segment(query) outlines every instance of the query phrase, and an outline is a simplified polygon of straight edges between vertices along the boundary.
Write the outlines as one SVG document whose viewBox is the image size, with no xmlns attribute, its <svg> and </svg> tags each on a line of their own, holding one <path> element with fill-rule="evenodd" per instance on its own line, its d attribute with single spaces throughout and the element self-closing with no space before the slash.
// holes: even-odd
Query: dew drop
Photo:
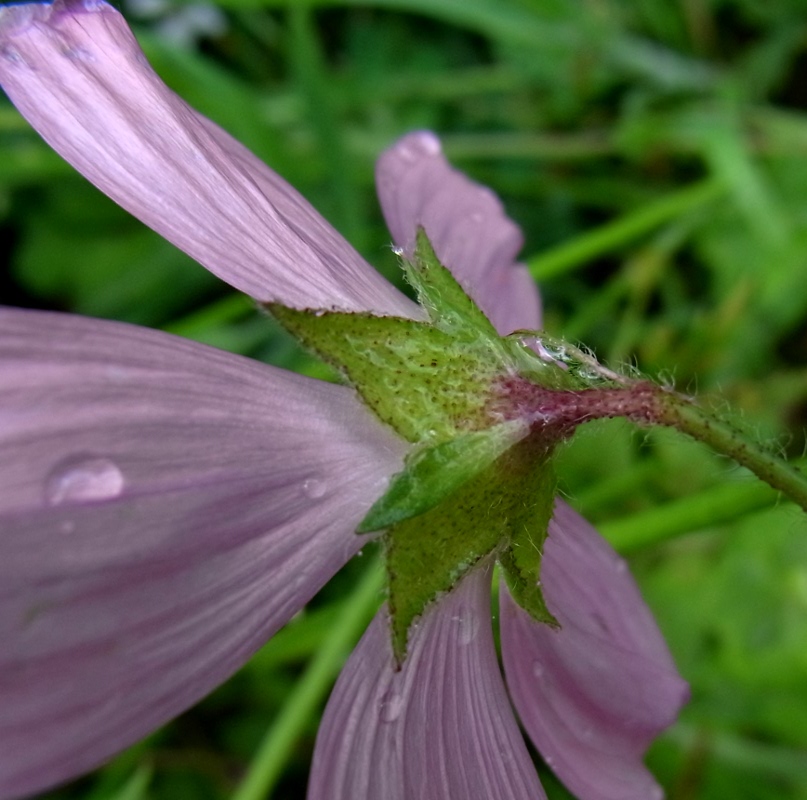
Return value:
<svg viewBox="0 0 807 800">
<path fill-rule="evenodd" d="M 627 572 L 627 562 L 621 558 L 617 558 L 614 563 L 614 567 L 617 573 L 621 574 Z"/>
<path fill-rule="evenodd" d="M 432 156 L 438 155 L 441 151 L 441 144 L 439 138 L 429 131 L 422 131 L 415 135 L 418 147 L 422 153 Z"/>
<path fill-rule="evenodd" d="M 0 56 L 6 61 L 13 64 L 22 64 L 24 63 L 23 59 L 18 50 L 10 45 L 3 45 L 0 49 Z"/>
<path fill-rule="evenodd" d="M 596 381 L 602 377 L 598 371 L 592 368 L 584 367 L 576 370 L 576 375 L 583 380 L 590 382 Z"/>
<path fill-rule="evenodd" d="M 52 506 L 101 500 L 108 500 L 120 496 L 124 486 L 124 478 L 122 472 L 114 462 L 107 458 L 84 455 L 69 457 L 58 464 L 51 472 L 46 480 L 44 493 L 46 502 Z"/>
<path fill-rule="evenodd" d="M 59 525 L 59 529 L 62 534 L 68 535 L 74 533 L 76 529 L 76 523 L 72 521 L 68 520 L 63 520 Z"/>
<path fill-rule="evenodd" d="M 62 51 L 65 57 L 72 61 L 88 62 L 87 63 L 96 61 L 95 57 L 91 52 L 84 48 L 80 47 L 65 47 Z"/>
<path fill-rule="evenodd" d="M 544 675 L 544 666 L 540 661 L 536 660 L 532 662 L 532 672 L 535 678 L 542 679 Z"/>
<path fill-rule="evenodd" d="M 381 698 L 379 709 L 379 717 L 382 722 L 390 723 L 394 722 L 399 718 L 404 706 L 404 701 L 402 696 L 390 687 Z"/>
<path fill-rule="evenodd" d="M 417 150 L 413 148 L 408 144 L 404 144 L 397 148 L 397 153 L 402 160 L 407 163 L 413 163 L 417 158 Z"/>
<path fill-rule="evenodd" d="M 404 140 L 396 149 L 399 156 L 404 162 L 413 163 L 423 156 L 437 156 L 441 151 L 441 145 L 439 139 L 433 134 L 429 132 L 423 131 L 411 135 Z"/>
<path fill-rule="evenodd" d="M 104 375 L 107 380 L 114 383 L 124 383 L 128 377 L 128 373 L 126 369 L 118 366 L 109 366 L 104 369 Z"/>
<path fill-rule="evenodd" d="M 466 614 L 452 618 L 455 623 L 458 627 L 457 641 L 462 646 L 466 646 L 472 643 L 475 639 L 479 629 L 479 621 L 473 614 Z"/>
<path fill-rule="evenodd" d="M 321 499 L 325 494 L 327 488 L 324 482 L 315 478 L 310 478 L 304 481 L 302 488 L 304 495 L 310 499 L 313 500 Z"/>
</svg>

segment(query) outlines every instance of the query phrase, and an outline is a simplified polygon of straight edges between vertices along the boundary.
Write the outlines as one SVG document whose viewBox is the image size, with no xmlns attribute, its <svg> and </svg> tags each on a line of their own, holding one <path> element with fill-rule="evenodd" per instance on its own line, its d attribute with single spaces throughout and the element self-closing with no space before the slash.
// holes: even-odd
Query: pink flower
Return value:
<svg viewBox="0 0 807 800">
<path fill-rule="evenodd" d="M 354 530 L 401 464 L 409 446 L 375 418 L 349 388 L 318 382 L 154 331 L 108 322 L 4 307 L 0 319 L 0 797 L 25 796 L 86 771 L 190 706 L 230 674 L 297 612 L 364 543 Z M 536 623 L 501 590 L 501 629 L 506 691 L 494 648 L 489 613 L 490 563 L 478 568 L 424 614 L 413 633 L 402 670 L 395 672 L 385 611 L 379 612 L 334 688 L 318 738 L 308 797 L 332 800 L 533 800 L 544 796 L 511 707 L 535 744 L 570 789 L 584 800 L 642 800 L 662 794 L 640 760 L 650 740 L 673 720 L 688 692 L 623 562 L 581 517 L 559 501 L 545 551 L 543 578 L 548 605 L 563 626 L 559 632 Z M 0 9 L 0 80 L 11 99 L 51 145 L 107 194 L 223 279 L 262 302 L 421 318 L 422 311 L 379 276 L 293 189 L 224 132 L 184 104 L 153 74 L 121 16 L 103 1 L 65 1 Z M 382 155 L 377 172 L 380 200 L 396 243 L 407 251 L 422 223 L 440 257 L 502 332 L 539 326 L 539 297 L 525 269 L 513 263 L 522 239 L 494 196 L 448 167 L 434 135 L 416 132 Z"/>
</svg>

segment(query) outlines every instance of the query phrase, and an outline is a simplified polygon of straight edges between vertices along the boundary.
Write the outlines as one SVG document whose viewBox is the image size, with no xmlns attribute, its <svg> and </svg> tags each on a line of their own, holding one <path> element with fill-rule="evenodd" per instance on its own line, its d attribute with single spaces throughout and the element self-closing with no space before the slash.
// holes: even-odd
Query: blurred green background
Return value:
<svg viewBox="0 0 807 800">
<path fill-rule="evenodd" d="M 396 265 L 372 189 L 373 158 L 400 135 L 417 127 L 436 130 L 455 164 L 495 189 L 526 235 L 525 258 L 541 282 L 548 330 L 586 344 L 612 366 L 635 365 L 684 391 L 696 391 L 755 435 L 796 459 L 804 453 L 807 379 L 807 5 L 804 0 L 357 0 L 225 0 L 218 6 L 139 0 L 122 6 L 158 72 L 177 92 L 240 139 L 289 180 L 374 264 L 395 280 Z M 651 750 L 648 762 L 673 800 L 701 798 L 807 799 L 807 520 L 745 473 L 672 432 L 639 430 L 617 421 L 592 424 L 579 432 L 560 458 L 564 491 L 630 560 L 694 696 L 678 722 Z M 98 194 L 45 146 L 3 98 L 0 110 L 0 302 L 56 309 L 153 325 L 280 365 L 317 374 L 320 369 L 250 304 Z M 302 798 L 321 706 L 342 660 L 380 599 L 373 583 L 360 580 L 372 558 L 371 547 L 235 677 L 197 707 L 105 768 L 48 798 L 137 798 Z M 569 797 L 538 762 L 550 797 Z"/>
</svg>

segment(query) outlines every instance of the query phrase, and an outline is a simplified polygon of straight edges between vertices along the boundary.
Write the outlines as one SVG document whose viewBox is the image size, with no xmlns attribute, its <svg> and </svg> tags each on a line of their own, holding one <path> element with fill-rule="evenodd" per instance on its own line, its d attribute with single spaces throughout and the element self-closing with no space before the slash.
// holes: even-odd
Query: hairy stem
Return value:
<svg viewBox="0 0 807 800">
<path fill-rule="evenodd" d="M 807 511 L 807 476 L 783 459 L 772 454 L 731 426 L 717 419 L 687 400 L 666 392 L 662 415 L 658 422 L 673 427 L 706 444 L 716 451 L 729 457 L 752 472 L 763 481 L 778 490 Z"/>
<path fill-rule="evenodd" d="M 522 419 L 542 429 L 549 441 L 566 439 L 581 424 L 596 419 L 623 417 L 642 425 L 660 425 L 672 427 L 707 445 L 752 471 L 759 478 L 807 511 L 807 476 L 783 459 L 774 455 L 736 429 L 699 407 L 690 399 L 645 380 L 578 390 L 554 390 L 538 385 L 518 376 L 503 380 L 497 390 L 490 410 L 502 419 Z"/>
</svg>

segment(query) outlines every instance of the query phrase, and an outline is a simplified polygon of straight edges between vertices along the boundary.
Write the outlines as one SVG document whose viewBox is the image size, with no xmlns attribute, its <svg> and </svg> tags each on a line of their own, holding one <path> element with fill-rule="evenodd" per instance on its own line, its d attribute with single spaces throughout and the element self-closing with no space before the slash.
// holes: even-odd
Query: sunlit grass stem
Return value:
<svg viewBox="0 0 807 800">
<path fill-rule="evenodd" d="M 717 199 L 724 191 L 723 183 L 716 178 L 708 178 L 675 192 L 670 193 L 638 209 L 580 235 L 569 241 L 548 250 L 528 260 L 527 264 L 533 277 L 539 282 L 568 272 L 592 260 L 627 244 L 661 225 Z"/>
<path fill-rule="evenodd" d="M 336 677 L 351 649 L 357 641 L 378 603 L 383 585 L 383 573 L 378 564 L 372 564 L 352 594 L 344 601 L 338 622 L 323 641 L 302 677 L 296 684 L 278 715 L 262 740 L 244 778 L 232 796 L 232 800 L 266 800 L 286 766 L 291 751 L 303 731 L 316 712 Z"/>
</svg>

